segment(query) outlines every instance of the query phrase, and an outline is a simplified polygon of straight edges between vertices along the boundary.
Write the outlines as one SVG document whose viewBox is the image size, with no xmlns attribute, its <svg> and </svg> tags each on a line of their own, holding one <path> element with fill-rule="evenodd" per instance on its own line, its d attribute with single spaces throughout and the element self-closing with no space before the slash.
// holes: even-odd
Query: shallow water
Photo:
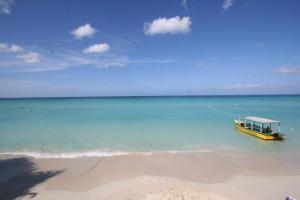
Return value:
<svg viewBox="0 0 300 200">
<path fill-rule="evenodd" d="M 72 155 L 91 154 L 116 154 L 123 152 L 176 151 L 198 151 L 220 149 L 234 149 L 259 152 L 287 151 L 296 149 L 300 150 L 300 96 L 202 96 L 198 97 L 131 97 L 109 98 L 53 98 L 31 99 L 0 99 L 0 152 L 20 153 L 25 152 L 35 153 L 39 155 L 56 154 L 65 155 L 72 152 Z M 286 141 L 263 141 L 257 138 L 238 132 L 233 125 L 233 119 L 239 116 L 258 116 L 270 118 L 281 121 L 281 130 L 288 136 Z"/>
</svg>

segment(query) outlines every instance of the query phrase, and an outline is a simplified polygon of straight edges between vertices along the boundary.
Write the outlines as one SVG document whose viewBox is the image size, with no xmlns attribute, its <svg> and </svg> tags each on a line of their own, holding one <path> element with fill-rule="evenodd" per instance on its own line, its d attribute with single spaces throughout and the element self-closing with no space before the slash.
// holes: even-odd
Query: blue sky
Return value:
<svg viewBox="0 0 300 200">
<path fill-rule="evenodd" d="M 158 0 L 149 1 L 143 0 L 75 1 L 51 0 L 0 0 L 0 97 L 36 97 L 59 96 L 106 96 L 151 95 L 267 94 L 300 94 L 300 0 Z"/>
</svg>

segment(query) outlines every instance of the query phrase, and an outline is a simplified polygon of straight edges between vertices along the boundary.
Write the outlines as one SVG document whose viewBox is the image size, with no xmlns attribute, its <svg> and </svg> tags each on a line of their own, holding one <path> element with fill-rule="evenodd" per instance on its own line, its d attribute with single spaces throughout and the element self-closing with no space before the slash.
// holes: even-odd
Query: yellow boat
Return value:
<svg viewBox="0 0 300 200">
<path fill-rule="evenodd" d="M 264 140 L 285 140 L 284 135 L 280 133 L 280 122 L 275 120 L 258 117 L 251 117 L 249 116 L 242 119 L 236 120 L 234 120 L 235 126 L 239 131 L 246 133 Z M 275 132 L 274 127 L 278 127 L 276 131 Z"/>
</svg>

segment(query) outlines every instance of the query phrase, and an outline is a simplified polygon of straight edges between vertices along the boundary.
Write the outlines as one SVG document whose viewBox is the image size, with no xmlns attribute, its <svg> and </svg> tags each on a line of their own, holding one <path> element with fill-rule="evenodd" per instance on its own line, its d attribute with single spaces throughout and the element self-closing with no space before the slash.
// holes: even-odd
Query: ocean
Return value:
<svg viewBox="0 0 300 200">
<path fill-rule="evenodd" d="M 19 99 L 0 99 L 0 154 L 27 155 L 37 157 L 67 157 L 90 156 L 106 156 L 133 153 L 146 153 L 166 151 L 171 152 L 230 150 L 237 150 L 255 152 L 276 152 L 300 150 L 300 95 L 279 95 L 277 96 L 185 96 L 163 97 L 137 97 L 73 98 L 41 98 Z M 233 119 L 240 116 L 257 116 L 269 118 L 281 121 L 281 130 L 286 136 L 286 141 L 264 141 L 249 135 L 241 133 L 234 128 Z"/>
</svg>

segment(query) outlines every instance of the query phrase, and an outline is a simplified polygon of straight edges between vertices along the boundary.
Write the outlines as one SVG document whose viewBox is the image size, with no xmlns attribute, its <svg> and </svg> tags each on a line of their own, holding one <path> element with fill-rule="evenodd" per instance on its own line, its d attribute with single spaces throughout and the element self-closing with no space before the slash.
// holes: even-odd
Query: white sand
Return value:
<svg viewBox="0 0 300 200">
<path fill-rule="evenodd" d="M 290 159 L 294 156 L 284 154 L 276 156 L 264 154 L 258 155 L 236 152 L 220 152 L 208 153 L 185 153 L 181 154 L 159 153 L 147 156 L 143 155 L 129 155 L 101 158 L 97 157 L 66 159 L 36 159 L 26 158 L 24 167 L 18 162 L 7 165 L 0 165 L 0 178 L 0 184 L 8 186 L 5 190 L 0 188 L 0 194 L 7 191 L 6 195 L 18 193 L 17 197 L 24 199 L 85 199 L 136 200 L 140 199 L 149 200 L 184 200 L 201 199 L 206 200 L 249 199 L 284 199 L 289 195 L 300 200 L 300 160 Z M 33 169 L 22 171 L 27 164 L 27 160 L 34 165 Z M 18 190 L 18 184 L 26 182 L 26 187 Z M 40 171 L 46 178 L 39 179 Z M 12 156 L 2 157 L 3 162 Z M 56 171 L 60 172 L 53 175 L 48 175 Z"/>
</svg>

